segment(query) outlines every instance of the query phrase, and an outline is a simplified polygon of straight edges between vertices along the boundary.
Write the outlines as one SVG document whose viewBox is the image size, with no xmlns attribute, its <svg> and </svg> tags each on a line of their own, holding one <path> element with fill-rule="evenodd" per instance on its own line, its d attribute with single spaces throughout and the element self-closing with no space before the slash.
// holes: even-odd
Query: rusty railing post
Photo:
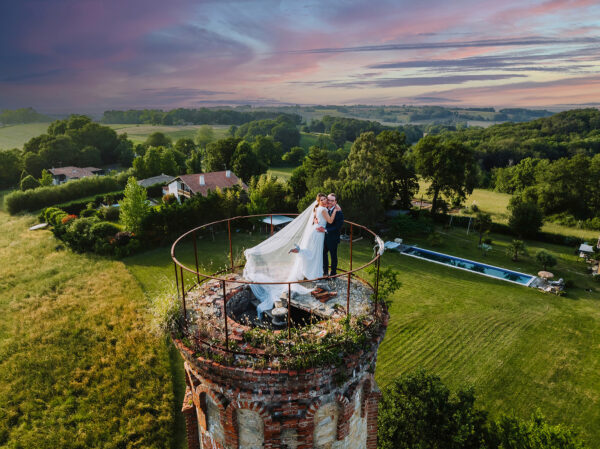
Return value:
<svg viewBox="0 0 600 449">
<path fill-rule="evenodd" d="M 376 276 L 375 289 L 375 315 L 377 315 L 378 309 L 378 301 L 379 303 L 378 294 L 379 281 L 380 273 L 380 263 L 381 255 L 378 255 L 377 262 Z"/>
<path fill-rule="evenodd" d="M 184 283 L 183 268 L 181 267 L 180 266 L 181 284 L 182 300 L 183 308 L 184 320 L 187 325 L 187 314 L 186 307 L 185 288 Z"/>
<path fill-rule="evenodd" d="M 350 228 L 350 271 L 352 270 L 353 262 L 353 226 L 351 223 Z"/>
<path fill-rule="evenodd" d="M 234 268 L 234 263 L 232 249 L 231 229 L 230 223 L 232 219 L 228 219 L 227 223 L 228 227 L 228 235 L 229 241 L 230 257 L 231 271 L 233 274 Z"/>
<path fill-rule="evenodd" d="M 271 213 L 270 218 L 270 235 L 273 235 L 273 216 Z"/>
<path fill-rule="evenodd" d="M 194 251 L 195 259 L 195 264 L 198 284 L 200 283 L 199 266 L 198 262 L 197 245 L 197 240 L 196 231 L 194 231 L 193 234 Z"/>
<path fill-rule="evenodd" d="M 177 265 L 175 261 L 174 262 L 175 279 L 176 283 L 177 291 L 177 296 L 178 298 L 180 294 L 179 289 L 179 282 L 177 270 Z"/>
<path fill-rule="evenodd" d="M 288 335 L 288 339 L 292 338 L 291 337 L 291 329 L 290 325 L 291 321 L 290 311 L 291 309 L 291 283 L 288 283 L 288 293 L 287 310 L 288 308 L 287 315 L 287 319 Z"/>
<path fill-rule="evenodd" d="M 223 298 L 224 323 L 225 337 L 225 346 L 227 350 L 229 350 L 228 343 L 229 339 L 228 338 L 228 334 L 227 313 L 227 307 L 226 288 L 226 284 L 225 280 L 222 280 Z"/>
</svg>

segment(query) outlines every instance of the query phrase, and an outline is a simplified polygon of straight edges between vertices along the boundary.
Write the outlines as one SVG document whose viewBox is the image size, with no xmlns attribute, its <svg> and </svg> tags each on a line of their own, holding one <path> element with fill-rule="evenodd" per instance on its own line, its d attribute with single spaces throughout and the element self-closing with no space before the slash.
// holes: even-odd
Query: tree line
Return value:
<svg viewBox="0 0 600 449">
<path fill-rule="evenodd" d="M 273 119 L 279 116 L 286 116 L 291 121 L 299 125 L 302 119 L 298 114 L 283 113 L 276 111 L 240 111 L 233 109 L 211 109 L 207 108 L 193 109 L 179 108 L 167 111 L 153 109 L 133 110 L 122 111 L 120 110 L 114 110 L 104 111 L 101 123 L 112 124 L 117 123 L 130 124 L 173 125 L 208 124 L 231 125 L 240 125 L 249 122 L 258 120 Z"/>
<path fill-rule="evenodd" d="M 51 118 L 34 110 L 34 109 L 30 107 L 28 108 L 23 108 L 12 110 L 5 109 L 0 112 L 0 124 L 22 124 L 27 123 L 46 122 L 51 120 Z"/>
</svg>

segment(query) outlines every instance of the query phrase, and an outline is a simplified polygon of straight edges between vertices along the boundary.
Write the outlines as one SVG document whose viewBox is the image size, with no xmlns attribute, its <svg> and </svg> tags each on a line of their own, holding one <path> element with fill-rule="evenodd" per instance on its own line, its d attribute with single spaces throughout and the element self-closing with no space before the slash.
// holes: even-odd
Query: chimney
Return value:
<svg viewBox="0 0 600 449">
<path fill-rule="evenodd" d="M 231 176 L 231 170 L 226 170 L 226 174 L 225 172 L 227 178 L 230 178 Z"/>
<path fill-rule="evenodd" d="M 202 173 L 199 177 L 199 184 L 201 185 L 205 185 L 205 181 L 204 176 Z"/>
</svg>

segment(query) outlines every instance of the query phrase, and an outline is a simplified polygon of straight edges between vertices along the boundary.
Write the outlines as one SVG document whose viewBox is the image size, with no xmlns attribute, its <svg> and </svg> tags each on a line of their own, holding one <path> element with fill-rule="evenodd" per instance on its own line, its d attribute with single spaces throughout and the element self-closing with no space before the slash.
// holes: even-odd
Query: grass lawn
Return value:
<svg viewBox="0 0 600 449">
<path fill-rule="evenodd" d="M 194 139 L 197 131 L 202 125 L 167 126 L 163 125 L 149 125 L 141 124 L 137 125 L 127 124 L 109 124 L 108 126 L 115 130 L 118 134 L 127 133 L 129 139 L 136 143 L 143 143 L 152 132 L 161 132 L 171 138 L 174 144 L 179 138 L 190 138 Z M 229 127 L 228 125 L 209 125 L 213 128 L 215 140 L 225 138 Z"/>
<path fill-rule="evenodd" d="M 564 297 L 545 294 L 532 289 L 446 267 L 393 253 L 385 253 L 383 266 L 391 266 L 398 271 L 403 287 L 392 297 L 390 325 L 380 350 L 376 377 L 382 388 L 399 374 L 423 367 L 439 375 L 451 387 L 473 385 L 480 404 L 493 414 L 506 413 L 526 418 L 538 407 L 553 423 L 565 423 L 578 429 L 593 448 L 599 448 L 600 432 L 600 361 L 597 356 L 600 345 L 600 286 L 585 275 L 585 267 L 567 247 L 544 244 L 544 248 L 559 258 L 559 264 L 551 270 L 559 277 L 573 280 L 576 286 Z M 442 230 L 445 242 L 437 250 L 532 274 L 540 270 L 533 259 L 539 243 L 528 245 L 530 255 L 514 263 L 505 252 L 509 238 L 492 234 L 493 250 L 484 257 L 477 248 L 477 236 L 472 233 L 468 237 L 464 229 Z M 166 285 L 173 287 L 173 267 L 168 248 L 159 249 L 128 258 L 124 262 L 146 292 L 160 291 Z M 221 231 L 214 240 L 205 237 L 197 242 L 201 261 L 212 273 L 227 263 L 228 249 L 226 234 Z M 244 246 L 250 246 L 266 236 L 234 233 L 234 253 L 239 254 Z M 354 246 L 355 263 L 368 260 L 372 253 L 371 242 L 363 240 Z M 193 266 L 193 254 L 190 245 L 181 248 L 177 257 Z M 343 242 L 340 248 L 341 263 L 347 260 L 349 246 Z M 416 239 L 412 242 L 428 247 L 424 240 Z M 186 276 L 186 285 L 193 280 Z"/>
<path fill-rule="evenodd" d="M 266 172 L 272 176 L 276 176 L 280 179 L 287 181 L 290 179 L 292 172 L 296 167 L 273 167 L 275 168 L 271 168 Z"/>
<path fill-rule="evenodd" d="M 31 138 L 39 135 L 45 133 L 50 123 L 48 122 L 44 122 L 40 123 L 35 123 L 12 125 L 8 125 L 0 127 L 0 150 L 6 150 L 14 148 L 22 149 L 23 144 L 30 140 Z"/>
<path fill-rule="evenodd" d="M 121 262 L 54 249 L 60 244 L 49 231 L 28 231 L 28 227 L 37 222 L 32 215 L 10 216 L 0 210 L 0 263 L 2 267 L 0 286 L 0 447 L 70 448 L 93 447 L 113 448 L 126 447 L 167 448 L 177 444 L 176 438 L 184 439 L 184 432 L 174 424 L 182 402 L 175 402 L 171 366 L 175 364 L 164 341 L 149 332 L 147 301 L 138 283 Z"/>
<path fill-rule="evenodd" d="M 470 206 L 474 203 L 483 211 L 491 214 L 493 221 L 500 223 L 508 223 L 509 213 L 507 209 L 511 195 L 484 189 L 474 189 L 473 193 L 466 198 L 465 206 Z M 555 223 L 547 222 L 543 224 L 541 231 L 546 232 L 596 240 L 600 232 L 562 226 Z M 420 188 L 416 198 L 423 197 L 426 201 L 429 197 L 426 192 L 429 184 L 420 180 Z"/>
</svg>

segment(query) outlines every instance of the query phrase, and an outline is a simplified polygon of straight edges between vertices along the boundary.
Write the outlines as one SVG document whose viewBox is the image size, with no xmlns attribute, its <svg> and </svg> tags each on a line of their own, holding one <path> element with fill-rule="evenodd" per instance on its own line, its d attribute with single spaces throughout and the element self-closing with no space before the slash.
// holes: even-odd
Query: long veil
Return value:
<svg viewBox="0 0 600 449">
<path fill-rule="evenodd" d="M 302 258 L 297 254 L 290 254 L 289 250 L 297 243 L 301 248 L 313 230 L 312 220 L 315 201 L 290 223 L 282 229 L 256 246 L 244 251 L 246 262 L 243 272 L 244 279 L 254 282 L 282 282 L 296 281 L 304 279 Z M 257 308 L 259 319 L 265 310 L 273 308 L 274 303 L 287 289 L 287 284 L 250 284 L 251 289 L 257 299 L 261 302 Z M 306 293 L 307 289 L 298 284 L 292 284 L 292 289 L 297 292 Z"/>
</svg>

